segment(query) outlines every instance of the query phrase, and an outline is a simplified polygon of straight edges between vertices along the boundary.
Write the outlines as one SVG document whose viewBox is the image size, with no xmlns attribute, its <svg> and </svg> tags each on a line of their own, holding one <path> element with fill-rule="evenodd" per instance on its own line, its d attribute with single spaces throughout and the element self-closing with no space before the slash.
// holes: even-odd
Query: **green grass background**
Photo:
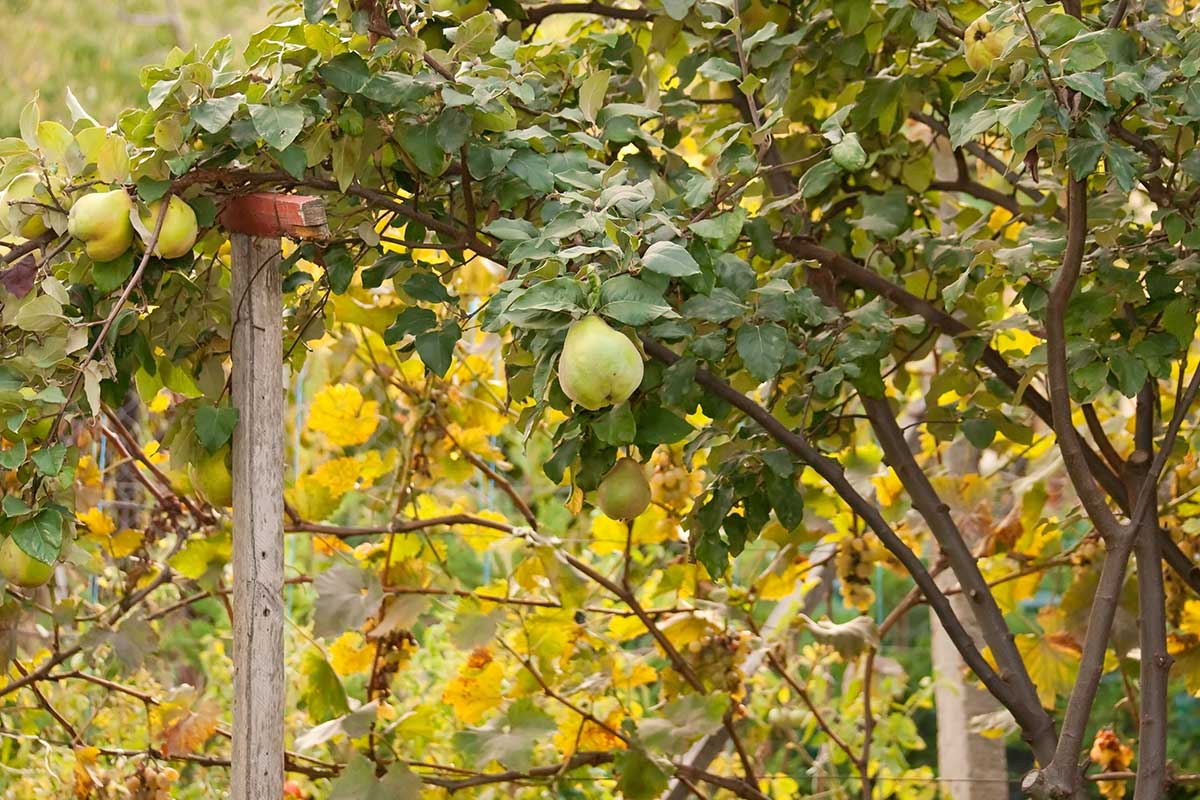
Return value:
<svg viewBox="0 0 1200 800">
<path fill-rule="evenodd" d="M 122 109 L 145 101 L 138 77 L 141 66 L 160 62 L 177 43 L 187 50 L 194 44 L 202 50 L 219 37 L 231 34 L 239 51 L 250 35 L 271 19 L 276 0 L 0 0 L 0 136 L 16 136 L 20 111 L 35 93 L 40 93 L 43 118 L 70 122 L 64 94 L 68 86 L 88 112 L 103 124 L 111 124 Z M 179 26 L 167 21 L 177 18 Z"/>
</svg>

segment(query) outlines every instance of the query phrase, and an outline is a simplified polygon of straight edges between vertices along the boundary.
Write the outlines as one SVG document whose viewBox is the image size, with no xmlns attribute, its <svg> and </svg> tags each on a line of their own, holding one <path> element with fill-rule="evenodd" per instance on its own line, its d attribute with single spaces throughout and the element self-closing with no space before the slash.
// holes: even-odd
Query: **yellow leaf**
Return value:
<svg viewBox="0 0 1200 800">
<path fill-rule="evenodd" d="M 491 711 L 498 707 L 502 698 L 501 685 L 504 675 L 503 669 L 497 661 L 491 661 L 481 668 L 473 667 L 469 660 L 459 672 L 457 676 L 448 683 L 442 695 L 442 701 L 452 706 L 455 715 L 461 722 L 472 725 L 478 723 Z"/>
<path fill-rule="evenodd" d="M 293 486 L 284 492 L 288 502 L 303 519 L 311 521 L 320 521 L 329 517 L 337 509 L 338 501 L 330 492 L 328 488 L 319 483 L 313 475 L 307 474 L 299 477 Z"/>
<path fill-rule="evenodd" d="M 116 530 L 116 525 L 112 517 L 97 507 L 93 507 L 85 512 L 77 515 L 78 520 L 87 527 L 89 534 L 96 537 L 103 538 L 110 536 Z"/>
<path fill-rule="evenodd" d="M 375 655 L 375 645 L 367 643 L 361 633 L 356 631 L 347 631 L 339 636 L 329 647 L 330 663 L 336 673 L 343 676 L 366 672 L 371 668 Z"/>
<path fill-rule="evenodd" d="M 1067 634 L 1059 632 L 1042 635 L 1024 634 L 1016 636 L 1016 645 L 1038 690 L 1039 699 L 1044 707 L 1053 708 L 1058 695 L 1069 693 L 1075 682 L 1079 665 L 1080 649 L 1077 643 Z"/>
<path fill-rule="evenodd" d="M 623 741 L 609 730 L 619 730 L 624 715 L 617 709 L 608 714 L 604 721 L 606 727 L 572 713 L 568 717 L 560 727 L 554 738 L 554 742 L 564 757 L 568 757 L 577 751 L 582 752 L 607 752 L 626 747 Z"/>
<path fill-rule="evenodd" d="M 364 443 L 371 437 L 379 423 L 379 402 L 364 400 L 359 390 L 350 384 L 337 384 L 322 388 L 313 399 L 307 425 L 309 429 L 323 433 L 332 445 L 339 446 L 350 446 Z"/>
<path fill-rule="evenodd" d="M 102 476 L 100 471 L 93 458 L 89 455 L 83 455 L 78 462 L 75 477 L 76 480 L 81 486 L 95 488 L 100 486 L 102 481 Z"/>
<path fill-rule="evenodd" d="M 312 478 L 315 482 L 328 490 L 331 498 L 337 499 L 358 487 L 361 471 L 361 467 L 359 459 L 351 457 L 344 457 L 331 460 L 319 466 L 312 474 Z"/>
<path fill-rule="evenodd" d="M 656 682 L 659 678 L 658 671 L 645 662 L 638 662 L 626 668 L 621 662 L 619 656 L 613 655 L 612 684 L 614 688 L 621 690 L 630 690 L 639 686 Z"/>
<path fill-rule="evenodd" d="M 141 546 L 145 534 L 141 531 L 130 529 L 124 529 L 118 534 L 110 538 L 105 547 L 113 558 L 122 558 L 131 554 Z"/>
<path fill-rule="evenodd" d="M 163 413 L 170 407 L 171 397 L 169 390 L 161 389 L 159 391 L 148 405 L 150 411 L 156 413 Z"/>
<path fill-rule="evenodd" d="M 464 525 L 459 528 L 462 538 L 474 551 L 481 553 L 487 550 L 498 541 L 507 537 L 502 531 L 478 525 Z M 492 521 L 507 523 L 507 519 L 503 514 L 486 508 L 474 515 Z"/>
</svg>

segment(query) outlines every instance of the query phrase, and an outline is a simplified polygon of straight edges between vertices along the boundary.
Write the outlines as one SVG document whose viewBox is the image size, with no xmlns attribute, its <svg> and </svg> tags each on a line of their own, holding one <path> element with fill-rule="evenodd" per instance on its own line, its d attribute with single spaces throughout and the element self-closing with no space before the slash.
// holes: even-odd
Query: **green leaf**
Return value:
<svg viewBox="0 0 1200 800">
<path fill-rule="evenodd" d="M 483 727 L 464 730 L 454 735 L 454 744 L 472 759 L 473 763 L 486 763 L 496 761 L 511 769 L 526 770 L 531 766 L 534 747 L 557 729 L 557 723 L 546 713 L 537 707 L 531 698 L 523 697 L 513 703 L 505 714 L 494 717 Z"/>
<path fill-rule="evenodd" d="M 663 794 L 668 787 L 669 782 L 667 773 L 639 747 L 619 752 L 614 759 L 614 766 L 618 775 L 617 787 L 626 800 L 651 800 Z"/>
<path fill-rule="evenodd" d="M 437 315 L 431 310 L 415 306 L 411 306 L 402 311 L 384 333 L 384 340 L 386 344 L 393 345 L 402 340 L 406 335 L 423 333 L 433 328 L 437 322 Z"/>
<path fill-rule="evenodd" d="M 33 510 L 19 495 L 7 494 L 0 503 L 0 509 L 6 517 L 13 517 L 22 516 L 31 512 Z"/>
<path fill-rule="evenodd" d="M 250 117 L 256 131 L 266 144 L 278 150 L 283 150 L 295 140 L 303 127 L 305 119 L 304 109 L 298 105 L 269 106 L 265 105 L 250 105 L 249 110 Z"/>
<path fill-rule="evenodd" d="M 715 323 L 725 322 L 737 318 L 747 311 L 748 307 L 729 289 L 722 287 L 717 287 L 708 295 L 695 295 L 686 300 L 680 311 L 684 316 Z"/>
<path fill-rule="evenodd" d="M 729 697 L 719 692 L 704 695 L 688 694 L 669 701 L 657 715 L 639 721 L 637 728 L 639 736 L 648 747 L 673 755 L 684 752 L 692 742 L 699 738 L 710 734 L 721 727 L 724 714 L 729 708 Z"/>
<path fill-rule="evenodd" d="M 1083 73 L 1076 73 L 1065 76 L 1063 80 L 1066 85 L 1107 107 L 1109 104 L 1106 97 L 1103 77 L 1098 72 L 1087 72 Z"/>
<path fill-rule="evenodd" d="M 27 446 L 24 440 L 18 440 L 7 449 L 0 451 L 0 468 L 8 470 L 16 470 L 25 462 L 27 455 Z"/>
<path fill-rule="evenodd" d="M 781 475 L 773 471 L 768 471 L 765 475 L 765 485 L 767 497 L 781 525 L 789 530 L 796 529 L 803 521 L 804 502 L 803 496 L 796 487 L 795 481 L 792 474 Z"/>
<path fill-rule="evenodd" d="M 685 248 L 675 242 L 667 241 L 659 241 L 650 245 L 642 256 L 643 267 L 649 271 L 673 277 L 681 277 L 699 274 L 701 270 L 697 262 Z"/>
<path fill-rule="evenodd" d="M 718 249 L 725 250 L 731 247 L 737 240 L 740 235 L 746 216 L 745 209 L 738 209 L 707 219 L 697 221 L 689 224 L 689 229 L 703 238 L 712 241 Z"/>
<path fill-rule="evenodd" d="M 591 122 L 595 122 L 597 113 L 603 107 L 610 83 L 611 75 L 611 70 L 596 70 L 589 75 L 581 85 L 578 94 L 579 107 L 585 119 Z"/>
<path fill-rule="evenodd" d="M 687 421 L 663 407 L 655 405 L 640 410 L 637 416 L 637 432 L 636 439 L 638 446 L 647 452 L 660 444 L 673 444 L 682 440 L 693 432 L 693 428 Z"/>
<path fill-rule="evenodd" d="M 18 524 L 13 530 L 11 536 L 21 550 L 31 557 L 45 564 L 52 564 L 56 561 L 61 550 L 63 519 L 57 512 L 45 508 L 33 517 Z"/>
<path fill-rule="evenodd" d="M 317 23 L 322 19 L 329 4 L 330 0 L 304 0 L 303 4 L 305 20 L 310 23 Z"/>
<path fill-rule="evenodd" d="M 782 366 L 788 347 L 786 330 L 773 322 L 760 325 L 745 323 L 738 330 L 735 342 L 738 353 L 750 374 L 759 381 L 765 381 L 777 375 Z"/>
<path fill-rule="evenodd" d="M 103 262 L 94 262 L 92 270 L 92 276 L 96 289 L 102 293 L 107 293 L 124 286 L 134 270 L 134 255 L 131 249 L 111 261 Z"/>
<path fill-rule="evenodd" d="M 598 313 L 610 319 L 627 325 L 642 326 L 664 317 L 672 318 L 678 316 L 665 301 L 660 290 L 641 280 L 629 275 L 621 275 L 605 281 L 600 290 Z"/>
<path fill-rule="evenodd" d="M 611 409 L 592 424 L 592 429 L 600 440 L 612 446 L 620 446 L 632 444 L 637 432 L 637 423 L 629 403 L 625 402 Z"/>
<path fill-rule="evenodd" d="M 375 765 L 361 754 L 355 754 L 341 774 L 330 786 L 329 800 L 419 800 L 421 793 L 421 779 L 401 764 L 394 763 L 383 778 L 376 777 Z"/>
<path fill-rule="evenodd" d="M 231 407 L 222 407 L 202 406 L 196 410 L 194 422 L 197 438 L 203 447 L 210 453 L 216 453 L 230 441 L 239 418 L 239 410 Z"/>
<path fill-rule="evenodd" d="M 316 636 L 322 637 L 331 636 L 336 637 L 347 630 L 358 629 L 368 617 L 377 613 L 383 596 L 379 577 L 376 573 L 351 564 L 337 564 L 315 576 L 313 586 L 317 593 L 317 598 L 313 618 L 313 631 Z"/>
<path fill-rule="evenodd" d="M 964 435 L 971 444 L 977 448 L 982 449 L 990 445 L 994 439 L 996 432 L 996 425 L 988 419 L 968 419 L 961 424 Z"/>
<path fill-rule="evenodd" d="M 1012 103 L 998 112 L 997 117 L 1000 124 L 1008 130 L 1010 137 L 1017 139 L 1032 128 L 1040 116 L 1048 95 L 1044 92 L 1041 92 L 1029 99 Z"/>
<path fill-rule="evenodd" d="M 585 311 L 586 299 L 584 291 L 578 281 L 571 277 L 561 277 L 538 283 L 516 294 L 502 312 L 502 317 L 515 326 L 536 329 L 554 328 L 565 324 L 571 316 L 575 316 Z"/>
<path fill-rule="evenodd" d="M 1148 373 L 1146 368 L 1140 359 L 1131 353 L 1120 351 L 1114 351 L 1110 357 L 1110 368 L 1115 379 L 1115 386 L 1127 397 L 1134 397 L 1145 383 Z"/>
<path fill-rule="evenodd" d="M 800 179 L 798 186 L 801 197 L 807 199 L 821 194 L 841 173 L 841 168 L 831 159 L 825 159 L 808 169 Z"/>
<path fill-rule="evenodd" d="M 489 11 L 483 11 L 463 22 L 454 32 L 453 40 L 454 46 L 451 51 L 451 57 L 455 59 L 479 57 L 487 53 L 496 42 L 497 32 L 497 20 Z"/>
<path fill-rule="evenodd" d="M 341 246 L 336 246 L 325 252 L 324 263 L 330 288 L 334 294 L 341 295 L 347 291 L 353 279 L 356 267 L 348 250 Z"/>
<path fill-rule="evenodd" d="M 562 481 L 566 470 L 574 461 L 580 450 L 581 442 L 579 438 L 570 438 L 563 441 L 558 445 L 553 454 L 543 465 L 543 473 L 556 485 Z"/>
<path fill-rule="evenodd" d="M 433 176 L 441 175 L 445 168 L 446 155 L 438 141 L 436 124 L 431 123 L 407 126 L 399 134 L 399 142 L 421 172 Z"/>
<path fill-rule="evenodd" d="M 711 57 L 702 64 L 697 70 L 699 75 L 711 81 L 720 82 L 734 81 L 742 78 L 741 69 L 733 63 L 723 58 L 717 57 Z"/>
<path fill-rule="evenodd" d="M 386 106 L 393 107 L 408 103 L 414 102 L 431 93 L 432 89 L 427 85 L 416 81 L 412 76 L 405 73 L 389 71 L 373 75 L 359 91 L 359 95 Z"/>
<path fill-rule="evenodd" d="M 345 715 L 350 712 L 344 687 L 329 663 L 318 649 L 311 648 L 305 652 L 301 665 L 301 672 L 305 679 L 301 684 L 301 699 L 307 710 L 309 718 L 315 722 L 324 722 Z"/>
<path fill-rule="evenodd" d="M 449 322 L 442 328 L 438 330 L 419 334 L 415 336 L 415 347 L 422 361 L 429 370 L 440 377 L 445 375 L 451 365 L 454 349 L 461 336 L 461 331 L 457 323 Z"/>
<path fill-rule="evenodd" d="M 61 472 L 67 452 L 67 446 L 62 443 L 57 443 L 48 447 L 42 448 L 34 452 L 30 458 L 40 473 L 48 477 L 55 477 Z"/>
<path fill-rule="evenodd" d="M 239 93 L 221 97 L 208 99 L 192 107 L 189 113 L 192 120 L 201 128 L 211 134 L 217 133 L 226 127 L 230 122 L 234 114 L 245 100 L 245 96 Z"/>
<path fill-rule="evenodd" d="M 335 88 L 347 94 L 355 94 L 364 87 L 370 77 L 367 62 L 356 52 L 346 52 L 338 55 L 319 68 L 318 73 L 327 82 Z"/>
<path fill-rule="evenodd" d="M 451 296 L 436 275 L 426 272 L 419 272 L 410 277 L 403 285 L 402 290 L 411 297 L 416 300 L 434 303 L 445 303 L 451 301 Z"/>
</svg>

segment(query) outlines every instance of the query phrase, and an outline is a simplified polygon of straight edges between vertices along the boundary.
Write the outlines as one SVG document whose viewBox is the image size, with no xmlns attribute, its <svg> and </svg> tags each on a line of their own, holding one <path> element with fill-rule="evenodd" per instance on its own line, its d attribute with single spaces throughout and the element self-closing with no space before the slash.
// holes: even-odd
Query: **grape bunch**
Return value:
<svg viewBox="0 0 1200 800">
<path fill-rule="evenodd" d="M 687 513 L 694 499 L 701 494 L 703 487 L 703 477 L 700 470 L 690 470 L 684 462 L 682 450 L 661 444 L 653 453 L 650 460 L 652 470 L 650 478 L 651 498 L 653 502 L 681 515 Z"/>
<path fill-rule="evenodd" d="M 409 630 L 396 630 L 378 640 L 379 661 L 374 672 L 374 678 L 369 688 L 372 697 L 386 697 L 390 692 L 390 684 L 392 679 L 409 660 L 419 647 L 417 640 Z"/>
<path fill-rule="evenodd" d="M 174 768 L 167 766 L 159 768 L 147 762 L 138 767 L 134 772 L 125 778 L 124 785 L 128 791 L 131 800 L 171 800 L 170 787 L 179 780 L 179 772 Z"/>
<path fill-rule="evenodd" d="M 839 541 L 836 559 L 836 567 L 842 598 L 846 605 L 864 611 L 869 609 L 875 598 L 875 592 L 871 586 L 871 582 L 877 563 L 884 559 L 886 554 L 880 545 L 864 536 L 856 536 Z"/>
<path fill-rule="evenodd" d="M 690 642 L 682 655 L 702 682 L 707 690 L 728 692 L 734 699 L 741 699 L 745 694 L 743 664 L 749 652 L 753 636 L 748 630 L 736 634 L 730 633 L 717 634 Z"/>
</svg>

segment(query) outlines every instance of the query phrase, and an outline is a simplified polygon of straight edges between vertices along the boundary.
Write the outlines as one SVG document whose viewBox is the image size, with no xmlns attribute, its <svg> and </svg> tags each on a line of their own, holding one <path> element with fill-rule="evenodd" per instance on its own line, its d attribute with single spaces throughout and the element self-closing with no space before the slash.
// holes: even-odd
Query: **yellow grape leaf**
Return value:
<svg viewBox="0 0 1200 800">
<path fill-rule="evenodd" d="M 603 726 L 575 714 L 571 713 L 559 728 L 554 738 L 555 744 L 564 757 L 568 757 L 577 752 L 608 752 L 626 747 L 623 741 Z M 624 715 L 618 710 L 613 710 L 604 720 L 604 724 L 613 730 L 619 730 Z"/>
<path fill-rule="evenodd" d="M 696 614 L 685 613 L 674 615 L 661 624 L 660 628 L 670 643 L 677 649 L 685 649 L 691 642 L 697 642 L 714 635 L 720 633 L 720 628 L 712 622 Z"/>
<path fill-rule="evenodd" d="M 590 549 L 598 555 L 606 555 L 611 553 L 623 551 L 628 537 L 626 523 L 612 519 L 598 512 L 592 519 Z"/>
<path fill-rule="evenodd" d="M 78 519 L 87 529 L 90 535 L 100 538 L 109 537 L 116 529 L 115 521 L 106 513 L 102 511 L 96 506 L 80 514 L 76 514 Z"/>
<path fill-rule="evenodd" d="M 118 534 L 110 538 L 104 546 L 113 558 L 122 558 L 128 556 L 140 547 L 145 536 L 144 532 L 132 529 L 124 529 Z"/>
<path fill-rule="evenodd" d="M 879 504 L 885 507 L 890 507 L 896 504 L 897 500 L 903 495 L 903 487 L 895 471 L 889 467 L 884 474 L 870 478 L 871 482 L 876 491 L 876 496 Z"/>
<path fill-rule="evenodd" d="M 479 723 L 488 713 L 499 706 L 502 698 L 501 685 L 504 675 L 503 669 L 497 661 L 488 661 L 486 665 L 476 666 L 476 658 L 474 654 L 460 670 L 457 676 L 448 683 L 442 695 L 442 702 L 451 705 L 455 715 L 461 722 L 471 725 Z"/>
<path fill-rule="evenodd" d="M 1200 637 L 1200 600 L 1190 599 L 1185 602 L 1182 612 L 1179 625 L 1181 632 Z"/>
<path fill-rule="evenodd" d="M 361 465 L 359 459 L 352 457 L 337 458 L 320 465 L 312 474 L 312 480 L 321 486 L 327 489 L 331 498 L 337 499 L 358 487 L 361 473 Z"/>
<path fill-rule="evenodd" d="M 102 475 L 94 459 L 89 455 L 84 455 L 79 459 L 75 475 L 75 479 L 81 486 L 95 488 L 100 486 L 102 481 Z"/>
<path fill-rule="evenodd" d="M 220 708 L 214 701 L 208 699 L 197 702 L 195 689 L 187 686 L 158 708 L 163 755 L 196 753 L 215 732 L 220 715 Z"/>
<path fill-rule="evenodd" d="M 796 589 L 803 576 L 808 573 L 810 569 L 807 558 L 801 554 L 797 556 L 779 571 L 770 571 L 761 578 L 758 583 L 758 596 L 763 600 L 780 600 L 787 596 Z"/>
<path fill-rule="evenodd" d="M 379 423 L 379 403 L 375 401 L 365 401 L 357 387 L 347 384 L 337 384 L 322 388 L 315 396 L 309 412 L 307 428 L 324 434 L 330 443 L 336 446 L 350 446 L 364 443 L 371 437 Z"/>
<path fill-rule="evenodd" d="M 81 800 L 93 796 L 93 791 L 101 784 L 92 770 L 96 764 L 99 753 L 99 748 L 92 746 L 75 746 L 74 751 L 75 759 L 73 772 L 74 776 L 74 788 L 75 796 Z"/>
<path fill-rule="evenodd" d="M 343 677 L 354 674 L 367 672 L 372 666 L 375 655 L 375 644 L 367 642 L 359 631 L 348 631 L 341 634 L 329 647 L 329 661 L 335 672 Z"/>
<path fill-rule="evenodd" d="M 464 525 L 458 529 L 463 539 L 474 551 L 481 553 L 487 550 L 498 541 L 506 538 L 506 534 L 501 531 L 478 525 Z M 474 515 L 482 518 L 498 522 L 507 523 L 507 519 L 503 514 L 486 508 Z"/>
<path fill-rule="evenodd" d="M 658 671 L 645 662 L 638 662 L 628 667 L 622 663 L 619 656 L 614 654 L 612 658 L 613 662 L 611 679 L 613 687 L 620 690 L 630 690 L 639 686 L 650 684 L 659 680 Z"/>
<path fill-rule="evenodd" d="M 608 634 L 617 642 L 627 642 L 645 634 L 647 630 L 636 616 L 614 616 L 610 618 L 608 626 Z"/>
<path fill-rule="evenodd" d="M 210 536 L 194 536 L 188 540 L 183 549 L 169 560 L 169 564 L 177 572 L 190 580 L 199 580 L 213 564 L 223 565 L 229 561 L 232 551 L 232 541 L 228 531 Z"/>
<path fill-rule="evenodd" d="M 338 505 L 338 499 L 333 496 L 327 488 L 319 483 L 313 475 L 307 474 L 299 477 L 291 488 L 285 490 L 285 496 L 289 504 L 303 519 L 311 521 L 320 521 L 329 517 L 336 509 Z"/>
<path fill-rule="evenodd" d="M 1044 707 L 1053 708 L 1058 695 L 1069 693 L 1074 684 L 1079 667 L 1080 647 L 1069 634 L 1060 632 L 1041 635 L 1031 634 L 1021 634 L 1016 637 L 1016 645 L 1037 688 L 1040 701 Z"/>
</svg>

